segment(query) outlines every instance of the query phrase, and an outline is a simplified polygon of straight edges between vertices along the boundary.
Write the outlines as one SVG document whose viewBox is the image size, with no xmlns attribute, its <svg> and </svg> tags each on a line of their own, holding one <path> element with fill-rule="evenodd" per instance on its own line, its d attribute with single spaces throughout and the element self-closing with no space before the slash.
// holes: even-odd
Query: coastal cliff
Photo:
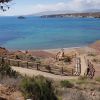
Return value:
<svg viewBox="0 0 100 100">
<path fill-rule="evenodd" d="M 41 16 L 41 18 L 56 18 L 56 17 L 60 18 L 73 17 L 80 17 L 85 18 L 83 17 L 88 18 L 100 18 L 100 12 L 92 12 L 90 13 L 75 13 L 63 14 L 59 14 L 45 15 Z"/>
</svg>

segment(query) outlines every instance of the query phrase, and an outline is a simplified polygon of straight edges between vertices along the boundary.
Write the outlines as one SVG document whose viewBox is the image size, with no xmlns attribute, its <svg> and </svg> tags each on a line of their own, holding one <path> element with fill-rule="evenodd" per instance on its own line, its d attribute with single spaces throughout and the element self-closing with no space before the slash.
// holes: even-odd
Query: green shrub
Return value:
<svg viewBox="0 0 100 100">
<path fill-rule="evenodd" d="M 61 86 L 63 87 L 72 88 L 73 86 L 73 85 L 70 81 L 66 80 L 64 80 L 60 82 Z"/>
<path fill-rule="evenodd" d="M 33 100 L 57 100 L 57 99 L 54 92 L 54 88 L 52 86 L 52 82 L 41 76 L 36 76 L 38 77 L 33 77 L 31 78 L 27 77 L 22 80 L 21 86 L 21 90 L 23 93 L 25 97 L 25 99 L 29 98 Z"/>
<path fill-rule="evenodd" d="M 36 61 L 37 58 L 32 56 L 33 55 L 28 55 L 26 56 L 28 60 L 33 61 L 33 62 Z"/>
<path fill-rule="evenodd" d="M 16 71 L 12 70 L 10 66 L 6 64 L 4 64 L 0 66 L 0 74 L 2 77 L 7 76 L 17 78 L 18 74 Z"/>
<path fill-rule="evenodd" d="M 68 62 L 69 64 L 72 60 L 70 56 L 69 58 L 68 56 L 64 58 L 64 62 Z"/>
<path fill-rule="evenodd" d="M 16 59 L 20 59 L 21 58 L 17 55 L 16 54 Z"/>
<path fill-rule="evenodd" d="M 79 85 L 83 84 L 87 84 L 89 83 L 85 80 L 78 80 L 77 79 L 76 84 L 81 84 Z"/>
<path fill-rule="evenodd" d="M 32 61 L 36 61 L 36 58 L 31 56 L 30 59 Z"/>
<path fill-rule="evenodd" d="M 85 76 L 80 76 L 76 82 L 76 84 L 87 84 L 88 82 L 87 77 Z"/>
<path fill-rule="evenodd" d="M 58 96 L 58 100 L 62 100 L 62 97 L 60 96 Z"/>
<path fill-rule="evenodd" d="M 93 57 L 97 55 L 93 53 L 89 53 L 88 56 L 93 56 Z"/>
<path fill-rule="evenodd" d="M 95 58 L 92 60 L 92 61 L 96 63 L 100 62 L 100 60 Z"/>
</svg>

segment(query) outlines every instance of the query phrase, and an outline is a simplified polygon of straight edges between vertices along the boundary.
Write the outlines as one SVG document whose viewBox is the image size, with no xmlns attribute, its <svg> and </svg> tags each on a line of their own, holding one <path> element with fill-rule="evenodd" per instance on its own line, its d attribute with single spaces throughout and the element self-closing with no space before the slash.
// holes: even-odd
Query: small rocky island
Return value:
<svg viewBox="0 0 100 100">
<path fill-rule="evenodd" d="M 20 19 L 25 19 L 25 17 L 23 16 L 20 16 L 16 18 Z"/>
</svg>

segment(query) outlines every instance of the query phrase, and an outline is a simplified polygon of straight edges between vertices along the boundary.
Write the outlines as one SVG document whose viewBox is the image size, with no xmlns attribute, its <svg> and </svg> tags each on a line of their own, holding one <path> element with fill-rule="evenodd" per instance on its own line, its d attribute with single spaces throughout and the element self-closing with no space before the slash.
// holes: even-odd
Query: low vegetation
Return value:
<svg viewBox="0 0 100 100">
<path fill-rule="evenodd" d="M 86 76 L 80 76 L 76 82 L 76 84 L 80 84 L 78 85 L 84 84 L 88 84 L 88 80 Z"/>
<path fill-rule="evenodd" d="M 94 99 L 91 97 L 90 96 L 95 94 L 96 95 L 95 97 L 99 95 L 98 93 L 100 92 L 99 81 L 100 83 L 100 77 L 95 78 L 95 80 L 91 80 L 86 78 L 88 77 L 81 76 L 77 79 L 70 80 L 66 80 L 53 82 L 41 76 L 34 76 L 30 78 L 30 77 L 25 76 L 18 77 L 19 75 L 16 71 L 12 70 L 10 66 L 6 64 L 8 62 L 4 62 L 8 60 L 6 60 L 2 59 L 2 62 L 0 66 L 0 76 L 2 76 L 4 81 L 0 80 L 0 84 L 4 84 L 5 86 L 11 86 L 10 88 L 11 90 L 14 86 L 15 91 L 17 88 L 22 94 L 23 92 L 23 96 L 25 99 L 40 100 L 66 100 L 66 97 L 68 100 L 100 100 L 98 99 Z M 27 62 L 21 63 L 20 64 L 21 67 L 23 63 L 23 67 L 27 65 L 28 66 L 32 66 L 32 62 L 35 62 L 35 65 L 37 65 L 37 69 L 38 68 L 38 66 L 41 71 L 40 65 L 46 65 L 43 68 L 45 67 L 45 70 L 51 73 L 53 73 L 52 68 L 54 68 L 50 64 L 46 64 L 42 63 L 44 60 L 43 58 L 42 61 L 40 57 L 40 59 L 36 57 L 29 55 L 31 56 L 25 56 L 26 58 L 19 56 L 16 57 L 16 59 L 25 59 L 31 62 L 26 63 Z M 68 72 L 69 69 L 65 68 L 65 65 L 70 64 L 72 64 L 73 59 L 70 57 L 66 57 L 61 61 L 57 62 L 59 65 L 62 64 L 67 72 Z M 96 58 L 98 56 L 94 57 L 96 55 L 91 55 L 89 56 L 94 56 L 90 58 Z M 94 62 L 97 62 L 97 60 L 94 60 Z M 10 62 L 11 65 L 14 62 Z M 91 98 L 89 99 L 86 97 L 90 97 Z M 72 99 L 74 98 L 76 98 L 77 99 Z M 18 65 L 17 62 L 16 65 Z M 72 98 L 70 99 L 67 98 Z M 6 83 L 7 85 L 5 85 Z M 61 67 L 62 69 L 62 66 Z M 63 69 L 62 70 L 63 72 Z"/>
<path fill-rule="evenodd" d="M 17 88 L 17 90 L 22 92 L 24 97 L 26 98 L 24 99 L 29 99 L 27 98 L 34 100 L 48 100 L 49 97 L 49 100 L 57 100 L 56 93 L 55 95 L 55 90 L 52 84 L 52 81 L 49 80 L 41 76 L 31 77 L 33 78 L 28 77 L 24 76 L 26 77 L 18 77 L 20 76 L 19 73 L 18 73 L 15 71 L 8 65 L 3 62 L 2 63 L 0 66 L 0 76 L 2 77 L 0 81 L 1 84 L 5 84 L 8 87 L 14 88 L 16 90 Z"/>
<path fill-rule="evenodd" d="M 72 88 L 74 86 L 71 82 L 67 80 L 64 80 L 60 82 L 61 86 L 67 88 Z"/>
<path fill-rule="evenodd" d="M 79 76 L 78 80 L 87 80 L 87 77 L 85 76 Z"/>
<path fill-rule="evenodd" d="M 100 63 L 100 60 L 96 58 L 95 57 L 92 61 L 96 63 Z"/>
<path fill-rule="evenodd" d="M 67 56 L 68 57 L 66 57 L 63 59 L 65 63 L 71 63 L 72 62 L 72 58 Z"/>
<path fill-rule="evenodd" d="M 14 58 L 19 59 L 22 58 L 18 56 L 20 55 L 16 55 L 17 56 Z"/>
<path fill-rule="evenodd" d="M 6 64 L 1 64 L 0 67 L 0 75 L 2 78 L 6 76 L 7 78 L 7 76 L 17 78 L 18 74 L 16 71 L 12 70 L 10 66 Z"/>
<path fill-rule="evenodd" d="M 15 86 L 19 87 L 17 89 L 22 92 L 25 99 L 26 100 L 26 99 L 39 100 L 63 100 L 65 98 L 71 98 L 71 99 L 67 99 L 70 100 L 90 100 L 93 98 L 89 96 L 89 92 L 91 92 L 91 90 L 94 94 L 96 90 L 96 93 L 100 92 L 99 83 L 95 83 L 94 79 L 93 81 L 88 80 L 86 77 L 80 76 L 78 80 L 68 80 L 58 81 L 57 83 L 53 82 L 52 81 L 47 79 L 42 76 L 34 76 L 30 78 L 31 77 L 24 76 L 26 77 L 20 77 L 20 79 L 18 78 L 14 79 L 16 78 L 11 78 L 10 81 L 8 79 L 8 77 L 6 78 L 7 83 L 10 87 L 12 82 L 13 84 L 15 88 Z M 14 76 L 14 77 L 18 74 L 15 72 L 16 74 L 13 73 L 13 71 L 10 66 L 3 64 L 0 68 L 0 74 L 2 74 L 4 76 L 9 76 L 10 77 Z M 98 82 L 100 82 L 100 77 L 96 78 L 95 80 Z M 84 91 L 86 90 L 90 91 L 87 93 Z M 98 95 L 98 93 L 96 98 L 99 98 Z M 55 87 L 57 89 L 54 89 L 54 85 Z M 100 99 L 96 99 L 94 100 L 98 100 Z M 84 92 L 84 93 L 82 92 L 83 90 Z M 77 99 L 72 99 L 74 98 L 75 98 Z M 81 98 L 86 98 L 84 99 Z M 8 83 L 10 82 L 11 82 L 11 83 Z M 4 82 L 5 84 L 5 81 Z M 58 85 L 55 85 L 56 84 Z M 80 93 L 82 94 L 79 94 Z"/>
<path fill-rule="evenodd" d="M 97 55 L 93 53 L 89 53 L 88 56 L 92 56 L 95 57 Z"/>
<path fill-rule="evenodd" d="M 22 80 L 21 87 L 21 91 L 23 92 L 25 99 L 40 100 L 57 100 L 57 98 L 54 92 L 54 89 L 52 85 L 52 82 L 41 76 L 36 76 L 38 77 L 31 77 L 33 78 L 26 77 Z"/>
</svg>

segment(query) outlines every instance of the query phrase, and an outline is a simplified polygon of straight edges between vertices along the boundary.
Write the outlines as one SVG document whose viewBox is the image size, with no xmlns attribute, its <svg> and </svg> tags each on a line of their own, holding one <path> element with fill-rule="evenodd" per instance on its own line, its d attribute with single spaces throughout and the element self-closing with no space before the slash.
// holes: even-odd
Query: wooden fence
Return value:
<svg viewBox="0 0 100 100">
<path fill-rule="evenodd" d="M 2 62 L 11 66 L 15 66 L 20 67 L 31 69 L 38 70 L 44 72 L 53 73 L 51 74 L 66 76 L 73 76 L 74 75 L 73 72 L 74 74 L 74 69 L 71 68 L 69 69 L 70 68 L 66 69 L 63 67 L 60 68 L 56 66 L 44 65 L 43 65 L 40 63 L 32 62 L 28 61 L 24 61 L 20 60 L 11 59 L 0 57 L 0 65 Z"/>
</svg>

